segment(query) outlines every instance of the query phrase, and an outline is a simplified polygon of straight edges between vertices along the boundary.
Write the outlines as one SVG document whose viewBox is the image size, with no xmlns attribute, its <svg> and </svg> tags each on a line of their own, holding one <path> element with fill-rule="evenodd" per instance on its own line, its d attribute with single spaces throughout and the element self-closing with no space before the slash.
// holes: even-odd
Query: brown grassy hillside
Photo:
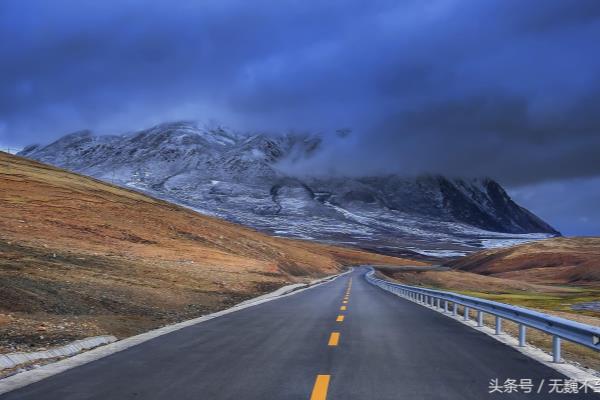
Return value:
<svg viewBox="0 0 600 400">
<path fill-rule="evenodd" d="M 479 252 L 451 262 L 446 265 L 452 268 L 487 275 L 520 280 L 532 283 L 571 283 L 593 285 L 600 285 L 600 238 L 554 238 L 525 244 L 504 249 L 495 249 Z"/>
<path fill-rule="evenodd" d="M 44 345 L 99 334 L 129 335 L 170 322 L 188 318 L 219 309 L 282 285 L 338 272 L 345 265 L 366 263 L 387 264 L 402 264 L 403 260 L 362 251 L 271 237 L 237 225 L 213 218 L 131 191 L 109 185 L 96 180 L 4 153 L 0 153 L 0 353 L 27 345 Z"/>
</svg>

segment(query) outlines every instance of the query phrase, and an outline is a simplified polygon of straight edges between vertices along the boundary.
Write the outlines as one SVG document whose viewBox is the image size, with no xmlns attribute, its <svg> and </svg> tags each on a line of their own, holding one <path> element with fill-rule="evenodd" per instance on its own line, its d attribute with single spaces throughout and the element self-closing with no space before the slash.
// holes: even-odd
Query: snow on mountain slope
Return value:
<svg viewBox="0 0 600 400">
<path fill-rule="evenodd" d="M 426 255 L 463 254 L 480 248 L 527 241 L 559 234 L 553 228 L 527 210 L 514 203 L 498 183 L 490 179 L 450 179 L 440 176 L 409 178 L 392 175 L 369 177 L 296 177 L 287 175 L 276 168 L 279 161 L 293 157 L 308 159 L 321 145 L 319 138 L 306 135 L 237 134 L 221 128 L 203 129 L 192 123 L 177 122 L 163 124 L 139 132 L 116 136 L 95 136 L 88 131 L 76 132 L 46 146 L 27 146 L 20 155 L 146 192 L 158 197 L 187 206 L 203 213 L 217 216 L 277 235 L 344 244 L 400 255 L 416 252 Z"/>
</svg>

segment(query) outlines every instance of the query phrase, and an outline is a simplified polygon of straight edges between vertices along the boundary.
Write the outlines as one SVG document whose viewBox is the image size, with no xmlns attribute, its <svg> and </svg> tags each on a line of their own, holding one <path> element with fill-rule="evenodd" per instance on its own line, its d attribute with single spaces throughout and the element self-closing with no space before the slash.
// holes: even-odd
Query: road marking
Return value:
<svg viewBox="0 0 600 400">
<path fill-rule="evenodd" d="M 345 300 L 341 303 L 346 304 L 349 302 L 346 300 Z"/>
<path fill-rule="evenodd" d="M 339 342 L 340 334 L 339 332 L 332 332 L 329 339 L 328 345 L 331 346 L 337 346 Z"/>
<path fill-rule="evenodd" d="M 344 320 L 344 315 L 338 315 L 337 320 L 336 318 L 336 322 L 343 322 Z"/>
<path fill-rule="evenodd" d="M 317 375 L 317 377 L 313 389 L 310 400 L 326 400 L 329 383 L 330 379 L 330 375 Z"/>
<path fill-rule="evenodd" d="M 342 306 L 341 305 L 340 310 L 343 311 L 347 310 L 347 307 L 346 306 Z"/>
</svg>

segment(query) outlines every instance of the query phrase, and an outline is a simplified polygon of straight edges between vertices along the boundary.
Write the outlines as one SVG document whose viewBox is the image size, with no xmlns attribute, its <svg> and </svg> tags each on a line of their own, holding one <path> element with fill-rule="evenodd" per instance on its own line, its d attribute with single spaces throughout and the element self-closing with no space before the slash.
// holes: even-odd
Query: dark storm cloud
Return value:
<svg viewBox="0 0 600 400">
<path fill-rule="evenodd" d="M 532 1 L 314 1 L 143 1 L 7 0 L 0 3 L 0 145 L 21 145 L 48 141 L 70 131 L 87 128 L 103 133 L 122 132 L 173 119 L 217 119 L 240 130 L 310 130 L 324 133 L 330 146 L 317 157 L 320 170 L 351 174 L 438 172 L 453 175 L 489 175 L 511 186 L 600 175 L 600 51 L 600 2 L 595 0 L 565 1 L 544 0 Z M 341 127 L 353 128 L 350 137 L 341 141 L 332 132 Z M 304 164 L 285 167 L 304 172 Z"/>
</svg>

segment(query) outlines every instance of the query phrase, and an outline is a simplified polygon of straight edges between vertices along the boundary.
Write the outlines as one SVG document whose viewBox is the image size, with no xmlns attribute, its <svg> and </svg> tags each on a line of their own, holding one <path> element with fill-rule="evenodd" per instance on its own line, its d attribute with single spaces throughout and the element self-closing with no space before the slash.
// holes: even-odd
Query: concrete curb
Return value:
<svg viewBox="0 0 600 400">
<path fill-rule="evenodd" d="M 22 372 L 0 380 L 0 395 L 28 385 L 68 370 L 91 362 L 137 345 L 169 333 L 241 310 L 271 301 L 293 295 L 329 282 L 351 272 L 351 267 L 345 272 L 314 281 L 307 285 L 301 284 L 289 285 L 257 298 L 239 304 L 231 308 L 179 323 L 170 325 L 127 338 L 74 356 L 54 363 L 48 364 L 36 369 Z M 304 286 L 298 289 L 298 285 Z"/>
<path fill-rule="evenodd" d="M 260 301 L 281 296 L 303 287 L 307 287 L 307 284 L 291 284 L 293 285 L 288 285 L 280 288 L 270 293 L 253 298 L 245 301 L 236 305 L 235 307 L 239 307 L 245 305 L 251 304 Z"/>
<path fill-rule="evenodd" d="M 5 354 L 0 354 L 0 369 L 12 368 L 24 363 L 45 359 L 70 356 L 79 353 L 80 351 L 89 349 L 117 341 L 117 338 L 113 336 L 98 336 L 79 340 L 77 340 L 63 346 L 44 351 L 28 352 L 20 352 Z"/>
</svg>

